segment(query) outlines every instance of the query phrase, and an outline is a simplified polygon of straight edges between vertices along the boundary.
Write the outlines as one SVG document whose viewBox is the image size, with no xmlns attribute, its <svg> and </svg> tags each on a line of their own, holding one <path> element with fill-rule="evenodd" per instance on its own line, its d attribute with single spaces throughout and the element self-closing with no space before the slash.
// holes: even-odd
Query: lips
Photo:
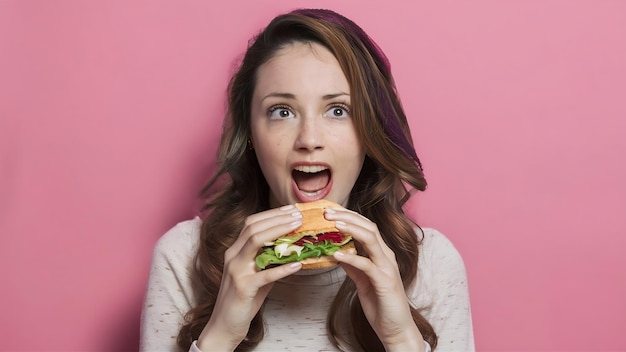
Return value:
<svg viewBox="0 0 626 352">
<path fill-rule="evenodd" d="M 328 166 L 319 164 L 313 165 L 298 165 L 293 168 L 292 175 L 294 190 L 298 199 L 305 202 L 324 198 L 330 191 L 332 182 L 331 172 Z"/>
</svg>

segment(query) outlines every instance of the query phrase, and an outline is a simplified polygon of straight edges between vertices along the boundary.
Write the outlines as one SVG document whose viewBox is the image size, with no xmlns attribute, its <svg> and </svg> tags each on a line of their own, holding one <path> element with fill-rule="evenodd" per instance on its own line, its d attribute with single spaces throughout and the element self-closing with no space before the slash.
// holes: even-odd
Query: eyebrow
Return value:
<svg viewBox="0 0 626 352">
<path fill-rule="evenodd" d="M 289 93 L 283 93 L 278 92 L 274 93 L 271 93 L 262 98 L 261 101 L 271 97 L 275 97 L 288 99 L 295 100 L 296 98 L 297 97 L 293 94 Z M 329 100 L 334 99 L 341 96 L 351 96 L 347 93 L 343 92 L 338 92 L 340 93 L 328 94 L 323 96 L 322 99 L 325 100 Z"/>
</svg>

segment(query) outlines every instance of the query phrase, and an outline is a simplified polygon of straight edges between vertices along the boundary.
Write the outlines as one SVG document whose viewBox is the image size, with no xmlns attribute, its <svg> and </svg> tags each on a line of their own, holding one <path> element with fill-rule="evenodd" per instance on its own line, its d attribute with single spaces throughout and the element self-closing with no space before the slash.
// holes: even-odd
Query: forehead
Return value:
<svg viewBox="0 0 626 352">
<path fill-rule="evenodd" d="M 279 49 L 274 56 L 260 67 L 257 72 L 257 80 L 255 90 L 255 96 L 269 92 L 285 92 L 298 95 L 298 92 L 305 93 L 318 93 L 327 94 L 331 91 L 340 91 L 349 93 L 349 84 L 337 60 L 329 50 L 320 44 L 296 42 Z"/>
</svg>

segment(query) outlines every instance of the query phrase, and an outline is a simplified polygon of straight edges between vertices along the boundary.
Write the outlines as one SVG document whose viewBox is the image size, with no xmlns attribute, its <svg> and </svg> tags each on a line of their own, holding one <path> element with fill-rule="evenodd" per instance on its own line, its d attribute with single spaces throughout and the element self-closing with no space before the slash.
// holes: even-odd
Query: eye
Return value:
<svg viewBox="0 0 626 352">
<path fill-rule="evenodd" d="M 336 104 L 331 106 L 329 110 L 327 110 L 326 115 L 327 116 L 333 118 L 344 118 L 349 117 L 349 107 L 344 104 Z"/>
<path fill-rule="evenodd" d="M 268 110 L 268 114 L 270 118 L 275 119 L 285 119 L 292 118 L 295 116 L 290 107 L 283 105 L 275 105 L 277 106 L 273 106 Z"/>
</svg>

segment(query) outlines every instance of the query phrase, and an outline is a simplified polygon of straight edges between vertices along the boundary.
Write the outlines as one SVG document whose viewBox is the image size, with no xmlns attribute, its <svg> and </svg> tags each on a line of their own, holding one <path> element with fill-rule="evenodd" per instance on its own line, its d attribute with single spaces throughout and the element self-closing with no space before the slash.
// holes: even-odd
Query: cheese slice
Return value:
<svg viewBox="0 0 626 352">
<path fill-rule="evenodd" d="M 303 246 L 293 245 L 288 244 L 290 243 L 283 243 L 279 244 L 274 247 L 274 251 L 276 255 L 278 258 L 282 258 L 284 256 L 288 256 L 295 252 L 299 256 L 304 248 Z"/>
</svg>

